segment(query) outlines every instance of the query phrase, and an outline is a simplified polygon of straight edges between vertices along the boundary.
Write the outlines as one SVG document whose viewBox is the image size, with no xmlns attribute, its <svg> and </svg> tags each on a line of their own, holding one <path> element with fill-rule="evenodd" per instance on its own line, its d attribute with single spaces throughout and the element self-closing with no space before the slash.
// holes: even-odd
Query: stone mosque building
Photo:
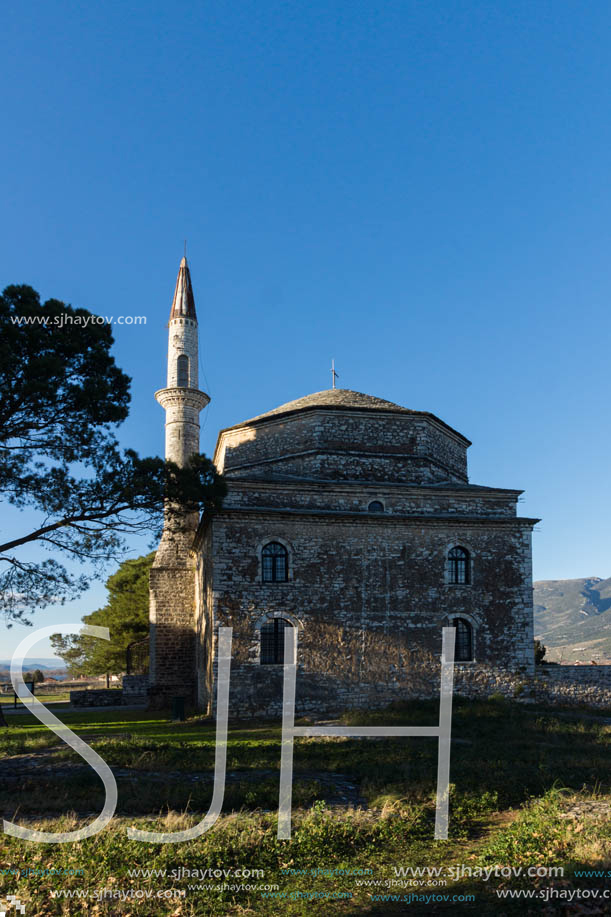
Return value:
<svg viewBox="0 0 611 917">
<path fill-rule="evenodd" d="M 217 631 L 220 625 L 233 627 L 229 712 L 234 715 L 279 713 L 282 700 L 283 632 L 288 626 L 298 629 L 297 715 L 333 712 L 346 707 L 381 707 L 393 700 L 439 695 L 442 626 L 456 627 L 456 684 L 459 689 L 491 694 L 499 677 L 529 677 L 534 669 L 531 552 L 531 531 L 537 520 L 515 514 L 520 490 L 478 486 L 469 482 L 467 468 L 468 439 L 432 413 L 407 408 L 368 394 L 334 388 L 299 398 L 219 431 L 214 461 L 229 487 L 222 510 L 209 518 L 187 518 L 181 537 L 164 532 L 151 573 L 149 698 L 154 705 L 180 695 L 207 711 L 214 708 Z M 181 464 L 199 450 L 199 415 L 210 399 L 198 388 L 198 326 L 189 268 L 182 258 L 170 315 L 167 386 L 155 395 L 166 412 L 166 457 Z"/>
</svg>

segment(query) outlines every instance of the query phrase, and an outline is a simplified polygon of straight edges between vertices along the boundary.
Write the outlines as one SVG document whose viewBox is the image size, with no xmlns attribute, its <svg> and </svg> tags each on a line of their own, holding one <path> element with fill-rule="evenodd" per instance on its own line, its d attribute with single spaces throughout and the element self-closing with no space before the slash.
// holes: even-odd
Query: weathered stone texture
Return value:
<svg viewBox="0 0 611 917">
<path fill-rule="evenodd" d="M 370 501 L 381 501 L 385 512 L 395 515 L 430 516 L 499 517 L 515 518 L 517 501 L 520 491 L 505 490 L 450 483 L 412 487 L 408 485 L 398 485 L 394 482 L 363 482 L 357 487 L 352 483 L 296 481 L 271 477 L 264 479 L 247 479 L 231 480 L 229 492 L 224 502 L 224 509 L 316 510 L 333 513 L 368 513 Z"/>
<path fill-rule="evenodd" d="M 264 417 L 221 433 L 215 460 L 225 474 L 233 476 L 246 472 L 263 475 L 275 473 L 341 480 L 400 481 L 420 483 L 467 480 L 466 450 L 469 442 L 432 416 L 414 413 L 363 411 L 355 409 L 332 410 L 319 406 L 286 417 L 280 416 Z"/>
<path fill-rule="evenodd" d="M 610 709 L 611 705 L 611 665 L 602 666 L 594 665 L 583 666 L 571 665 L 543 665 L 537 667 L 533 686 L 534 694 L 537 699 L 570 704 L 585 704 Z"/>
<path fill-rule="evenodd" d="M 517 519 L 498 525 L 484 518 L 479 524 L 447 520 L 427 521 L 381 516 L 323 518 L 314 513 L 306 517 L 250 512 L 224 512 L 214 519 L 213 590 L 207 609 L 215 625 L 233 627 L 231 711 L 279 711 L 282 697 L 273 666 L 259 664 L 259 630 L 262 621 L 273 615 L 293 621 L 299 628 L 297 710 L 304 713 L 347 706 L 377 706 L 407 695 L 431 696 L 438 692 L 442 626 L 448 626 L 455 615 L 471 621 L 474 633 L 474 662 L 469 666 L 492 665 L 509 673 L 529 673 L 533 667 L 532 592 L 530 581 L 530 534 Z M 275 539 L 290 547 L 293 563 L 288 583 L 261 583 L 258 547 Z M 468 548 L 473 559 L 471 585 L 451 585 L 445 582 L 447 549 L 457 543 Z"/>
<path fill-rule="evenodd" d="M 174 696 L 182 696 L 191 701 L 195 699 L 195 632 L 196 610 L 196 563 L 194 554 L 190 549 L 194 535 L 187 530 L 181 534 L 165 535 L 158 550 L 150 575 L 150 670 L 149 674 L 151 703 L 163 706 Z"/>
<path fill-rule="evenodd" d="M 156 399 L 166 412 L 165 436 L 165 457 L 182 467 L 185 466 L 190 456 L 199 452 L 199 439 L 200 433 L 199 412 L 208 404 L 209 400 L 206 394 L 195 390 L 175 388 L 160 389 L 156 394 Z"/>
<path fill-rule="evenodd" d="M 149 678 L 148 674 L 136 674 L 132 675 L 124 675 L 122 682 L 122 701 L 123 705 L 132 705 L 147 704 L 148 700 Z"/>
<path fill-rule="evenodd" d="M 533 672 L 526 674 L 505 672 L 494 666 L 475 666 L 455 664 L 454 694 L 475 698 L 483 698 L 498 695 L 528 703 L 534 702 L 567 705 L 585 705 L 607 709 L 611 708 L 611 666 L 597 666 L 545 665 L 537 666 Z"/>
<path fill-rule="evenodd" d="M 196 687 L 198 708 L 208 711 L 211 707 L 213 694 L 213 630 L 212 619 L 208 611 L 213 607 L 212 560 L 213 535 L 212 526 L 207 526 L 196 540 L 195 545 L 197 559 L 196 576 L 196 673 L 197 683 Z"/>
<path fill-rule="evenodd" d="M 92 689 L 90 690 L 82 690 L 70 691 L 70 705 L 78 707 L 113 706 L 122 704 L 122 689 Z"/>
</svg>

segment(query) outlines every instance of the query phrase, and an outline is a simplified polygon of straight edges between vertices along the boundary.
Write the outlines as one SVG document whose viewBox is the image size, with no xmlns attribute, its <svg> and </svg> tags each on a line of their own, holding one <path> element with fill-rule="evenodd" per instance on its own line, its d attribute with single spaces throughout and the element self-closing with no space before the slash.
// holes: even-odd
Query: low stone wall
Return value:
<svg viewBox="0 0 611 917">
<path fill-rule="evenodd" d="M 534 695 L 537 700 L 570 704 L 580 704 L 611 709 L 611 665 L 542 665 L 536 667 L 536 674 L 534 680 Z"/>
<path fill-rule="evenodd" d="M 149 679 L 148 674 L 140 674 L 136 675 L 126 675 L 123 677 L 122 688 L 123 692 L 122 701 L 123 705 L 146 705 L 148 702 L 148 695 Z"/>
<path fill-rule="evenodd" d="M 454 694 L 474 698 L 486 698 L 496 694 L 526 702 L 590 706 L 611 710 L 611 666 L 545 665 L 536 666 L 534 674 L 513 674 L 478 665 L 456 663 L 455 667 Z"/>
<path fill-rule="evenodd" d="M 534 673 L 513 673 L 476 663 L 455 663 L 453 695 L 476 699 L 486 699 L 496 695 L 526 703 L 540 703 L 591 707 L 611 710 L 611 666 L 571 666 L 549 665 L 537 666 Z M 373 683 L 352 683 L 326 675 L 306 672 L 298 665 L 296 689 L 296 716 L 334 715 L 346 709 L 380 709 L 394 701 L 439 698 L 440 690 L 440 667 L 439 658 L 410 665 L 409 669 Z M 247 716 L 277 717 L 282 714 L 283 666 L 245 666 L 234 668 L 230 686 L 230 716 L 240 718 Z M 216 664 L 214 670 L 215 685 L 219 676 Z M 212 712 L 216 716 L 216 695 Z"/>
<path fill-rule="evenodd" d="M 121 705 L 123 693 L 121 689 L 93 689 L 91 690 L 79 690 L 70 692 L 70 705 L 77 707 L 111 706 Z"/>
<path fill-rule="evenodd" d="M 536 667 L 534 675 L 509 673 L 478 664 L 456 663 L 454 674 L 454 695 L 480 699 L 500 695 L 520 701 L 587 706 L 611 710 L 611 666 L 544 665 Z M 352 685 L 340 684 L 331 677 L 313 676 L 297 671 L 297 715 L 316 715 L 322 712 L 333 714 L 348 708 L 371 709 L 385 707 L 390 701 L 439 697 L 440 688 L 439 665 L 428 668 L 428 679 L 416 667 L 404 681 L 394 679 L 387 683 Z M 259 666 L 250 668 L 251 681 L 246 685 L 240 681 L 240 691 L 234 691 L 231 715 L 281 716 L 283 675 L 281 666 L 265 667 L 263 683 Z M 82 707 L 148 704 L 148 675 L 124 676 L 123 689 L 99 689 L 70 691 L 70 701 L 73 706 Z M 302 694 L 300 685 L 307 688 Z"/>
<path fill-rule="evenodd" d="M 590 706 L 611 710 L 611 666 L 576 666 L 546 665 L 536 666 L 533 674 L 510 673 L 477 664 L 456 663 L 454 677 L 454 694 L 472 698 L 487 698 L 495 694 L 525 702 Z"/>
</svg>

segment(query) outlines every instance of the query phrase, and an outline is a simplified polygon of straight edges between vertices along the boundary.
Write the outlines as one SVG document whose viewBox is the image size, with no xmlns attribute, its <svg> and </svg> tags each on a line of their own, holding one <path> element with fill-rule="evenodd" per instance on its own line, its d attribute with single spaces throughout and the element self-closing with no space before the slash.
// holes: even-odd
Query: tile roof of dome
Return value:
<svg viewBox="0 0 611 917">
<path fill-rule="evenodd" d="M 414 413 L 414 412 L 395 403 L 356 391 L 336 388 L 314 393 L 284 404 L 276 408 L 255 417 L 245 423 L 282 414 L 314 407 L 346 408 L 372 410 L 380 410 L 404 413 Z"/>
</svg>

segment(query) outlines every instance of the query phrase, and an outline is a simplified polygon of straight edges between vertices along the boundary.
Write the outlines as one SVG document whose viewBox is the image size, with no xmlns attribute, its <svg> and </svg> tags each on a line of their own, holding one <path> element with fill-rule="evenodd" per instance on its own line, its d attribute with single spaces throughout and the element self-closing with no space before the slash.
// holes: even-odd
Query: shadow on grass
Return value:
<svg viewBox="0 0 611 917">
<path fill-rule="evenodd" d="M 456 698 L 453 711 L 451 765 L 452 798 L 451 825 L 455 837 L 478 831 L 478 825 L 492 812 L 514 808 L 558 785 L 576 790 L 605 786 L 611 772 L 610 727 L 595 720 L 566 718 L 551 708 L 536 711 L 511 701 L 468 701 Z M 211 797 L 211 782 L 188 783 L 187 775 L 214 773 L 215 724 L 209 720 L 193 719 L 183 723 L 170 723 L 162 713 L 105 711 L 64 714 L 65 723 L 82 735 L 111 766 L 141 771 L 141 780 L 120 780 L 119 813 L 156 813 L 167 807 L 205 812 Z M 316 774 L 340 773 L 351 781 L 368 804 L 376 809 L 397 801 L 432 809 L 436 786 L 437 740 L 433 738 L 303 739 L 295 740 L 295 781 L 301 772 L 311 776 L 305 783 L 317 783 Z M 47 812 L 78 808 L 79 798 L 88 799 L 87 811 L 93 811 L 101 802 L 98 779 L 88 770 L 63 779 L 66 791 L 58 791 L 52 768 L 82 761 L 29 715 L 11 718 L 11 728 L 0 732 L 0 753 L 14 755 L 53 744 L 60 746 L 33 783 L 28 777 L 0 796 L 4 812 L 11 798 L 13 814 L 16 797 L 44 800 Z M 279 723 L 267 721 L 244 721 L 230 724 L 227 770 L 263 772 L 260 778 L 233 787 L 228 783 L 223 812 L 242 807 L 276 809 L 281 735 Z M 438 702 L 416 701 L 397 704 L 377 713 L 350 712 L 341 717 L 345 724 L 380 725 L 431 725 L 437 720 Z M 305 805 L 326 795 L 321 788 L 317 796 L 305 791 L 297 804 Z M 146 775 L 166 771 L 173 773 L 167 781 L 148 781 Z"/>
</svg>

